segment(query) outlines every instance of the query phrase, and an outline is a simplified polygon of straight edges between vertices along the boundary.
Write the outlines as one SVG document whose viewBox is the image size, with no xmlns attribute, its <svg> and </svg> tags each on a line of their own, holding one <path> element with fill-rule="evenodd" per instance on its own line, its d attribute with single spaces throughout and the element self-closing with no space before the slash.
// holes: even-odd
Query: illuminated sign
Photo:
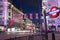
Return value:
<svg viewBox="0 0 60 40">
<path fill-rule="evenodd" d="M 58 17 L 59 13 L 59 9 L 55 6 L 54 6 L 50 8 L 50 13 L 49 11 L 50 17 L 54 18 Z"/>
</svg>

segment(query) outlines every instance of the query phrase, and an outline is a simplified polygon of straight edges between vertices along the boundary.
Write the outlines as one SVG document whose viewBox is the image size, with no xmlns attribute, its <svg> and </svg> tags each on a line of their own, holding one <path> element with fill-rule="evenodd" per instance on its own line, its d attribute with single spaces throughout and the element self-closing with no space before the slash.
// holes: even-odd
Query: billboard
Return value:
<svg viewBox="0 0 60 40">
<path fill-rule="evenodd" d="M 8 7 L 8 3 L 7 5 L 8 0 L 0 0 L 0 25 L 7 25 L 7 19 Z"/>
<path fill-rule="evenodd" d="M 58 25 L 60 25 L 60 20 L 59 22 L 60 18 L 60 14 L 59 16 L 55 18 L 51 18 L 50 15 L 46 15 L 47 26 L 49 27 L 53 25 L 55 25 L 56 29 L 57 32 L 58 30 Z M 43 2 L 43 5 L 46 6 L 46 10 L 45 8 L 46 12 L 46 13 L 50 12 L 51 7 L 55 6 L 59 8 L 60 6 L 59 2 L 60 2 L 59 0 L 46 0 L 46 2 Z M 53 10 L 54 10 L 54 9 L 53 8 Z M 43 12 L 42 11 L 42 13 L 43 13 Z"/>
</svg>

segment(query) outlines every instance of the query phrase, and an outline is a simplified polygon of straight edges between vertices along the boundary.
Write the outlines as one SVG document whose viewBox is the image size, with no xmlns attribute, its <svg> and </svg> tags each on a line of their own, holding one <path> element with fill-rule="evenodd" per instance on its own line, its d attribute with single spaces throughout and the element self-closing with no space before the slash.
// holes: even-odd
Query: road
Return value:
<svg viewBox="0 0 60 40">
<path fill-rule="evenodd" d="M 4 33 L 0 33 L 0 40 L 40 40 L 44 39 L 44 35 L 42 38 L 41 33 L 24 33 L 16 32 L 12 32 L 8 33 L 10 32 L 6 32 Z M 60 40 L 60 33 L 55 33 L 55 40 Z M 48 40 L 52 40 L 52 33 L 48 33 Z"/>
<path fill-rule="evenodd" d="M 21 38 L 25 40 L 24 37 L 27 38 L 27 37 L 31 37 L 39 35 L 41 33 L 26 33 L 14 32 L 6 32 L 4 33 L 0 33 L 0 40 L 4 40 L 14 38 L 19 39 L 17 38 Z"/>
</svg>

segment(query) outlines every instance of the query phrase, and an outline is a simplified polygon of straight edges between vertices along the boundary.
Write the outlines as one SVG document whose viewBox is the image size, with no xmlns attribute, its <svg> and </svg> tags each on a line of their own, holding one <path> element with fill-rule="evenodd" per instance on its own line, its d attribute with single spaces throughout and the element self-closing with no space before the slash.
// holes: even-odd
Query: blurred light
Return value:
<svg viewBox="0 0 60 40">
<path fill-rule="evenodd" d="M 42 2 L 49 2 L 47 0 L 43 0 Z"/>
<path fill-rule="evenodd" d="M 8 2 L 8 4 L 12 4 L 10 3 Z"/>
<path fill-rule="evenodd" d="M 55 15 L 53 14 L 59 12 L 59 9 L 55 10 L 49 13 L 50 14 L 52 14 Z"/>
<path fill-rule="evenodd" d="M 3 1 L 4 5 L 3 3 L 4 7 L 2 8 L 4 8 L 3 12 L 4 10 L 4 18 L 5 22 L 4 20 L 4 25 L 7 25 L 7 17 L 8 9 L 7 11 L 8 7 L 8 3 L 7 0 L 6 1 L 4 0 Z"/>
<path fill-rule="evenodd" d="M 13 5 L 10 7 L 15 7 Z"/>
<path fill-rule="evenodd" d="M 15 28 L 11 28 L 11 31 L 14 32 L 15 30 Z"/>
<path fill-rule="evenodd" d="M 0 31 L 4 31 L 4 27 L 0 27 Z"/>
<path fill-rule="evenodd" d="M 7 31 L 10 32 L 11 32 L 10 28 L 8 28 Z"/>
<path fill-rule="evenodd" d="M 32 25 L 30 24 L 26 23 L 28 24 L 26 25 Z"/>
<path fill-rule="evenodd" d="M 45 10 L 46 8 L 46 6 L 41 7 Z"/>
</svg>

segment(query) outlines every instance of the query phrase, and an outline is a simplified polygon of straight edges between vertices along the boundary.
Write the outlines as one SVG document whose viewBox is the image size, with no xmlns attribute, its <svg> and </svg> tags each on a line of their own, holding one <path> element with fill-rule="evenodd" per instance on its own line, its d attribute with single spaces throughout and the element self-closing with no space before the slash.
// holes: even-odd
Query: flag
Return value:
<svg viewBox="0 0 60 40">
<path fill-rule="evenodd" d="M 24 19 L 28 18 L 27 17 L 27 14 L 24 14 Z"/>
<path fill-rule="evenodd" d="M 38 19 L 38 13 L 36 13 L 36 19 Z"/>
<path fill-rule="evenodd" d="M 34 19 L 32 17 L 32 13 L 30 13 L 30 19 Z"/>
</svg>

